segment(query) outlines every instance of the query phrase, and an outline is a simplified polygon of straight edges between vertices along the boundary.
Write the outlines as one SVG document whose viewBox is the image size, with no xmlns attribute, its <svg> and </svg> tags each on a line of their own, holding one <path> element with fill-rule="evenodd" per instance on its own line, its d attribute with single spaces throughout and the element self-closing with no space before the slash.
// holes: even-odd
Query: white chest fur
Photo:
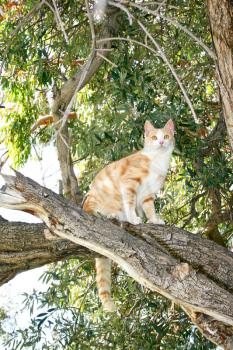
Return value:
<svg viewBox="0 0 233 350">
<path fill-rule="evenodd" d="M 172 149 L 167 149 L 165 150 L 159 150 L 158 152 L 154 153 L 142 150 L 142 154 L 143 154 L 150 158 L 151 162 L 148 176 L 146 176 L 139 187 L 137 194 L 137 207 L 146 196 L 158 193 L 162 187 L 169 167 L 170 158 L 171 158 Z"/>
</svg>

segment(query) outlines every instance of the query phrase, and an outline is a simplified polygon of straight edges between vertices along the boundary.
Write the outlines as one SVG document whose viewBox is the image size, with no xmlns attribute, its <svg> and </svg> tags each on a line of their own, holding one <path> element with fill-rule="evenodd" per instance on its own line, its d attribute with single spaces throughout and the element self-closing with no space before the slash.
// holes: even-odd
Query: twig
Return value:
<svg viewBox="0 0 233 350">
<path fill-rule="evenodd" d="M 122 4 L 118 2 L 117 3 L 113 1 L 108 1 L 109 4 L 116 7 L 120 8 L 122 10 L 127 14 L 129 23 L 131 26 L 133 22 L 133 18 L 132 15 L 128 9 Z"/>
<path fill-rule="evenodd" d="M 59 136 L 67 148 L 68 149 L 70 149 L 71 148 L 63 136 L 61 132 L 62 128 L 60 128 L 58 129 L 56 134 L 58 134 L 56 136 L 58 137 Z"/>
<path fill-rule="evenodd" d="M 8 150 L 6 150 L 2 155 L 0 159 L 0 171 L 8 160 L 9 158 Z M 5 159 L 4 157 L 5 155 Z"/>
<path fill-rule="evenodd" d="M 51 0 L 53 1 L 54 11 L 55 17 L 57 21 L 57 22 L 60 27 L 65 39 L 66 43 L 68 43 L 69 39 L 68 41 L 68 37 L 64 28 L 63 22 L 62 21 L 57 7 L 56 2 L 55 0 Z"/>
<path fill-rule="evenodd" d="M 163 0 L 161 3 L 157 4 L 158 6 L 155 11 L 155 13 L 159 13 L 160 10 L 165 4 L 166 6 L 167 0 Z"/>
<path fill-rule="evenodd" d="M 109 59 L 103 55 L 98 52 L 97 51 L 97 56 L 98 56 L 105 60 L 109 63 L 114 67 L 117 67 L 117 65 Z"/>
<path fill-rule="evenodd" d="M 110 52 L 114 50 L 113 48 L 97 48 L 95 49 L 98 53 L 98 51 L 104 52 L 102 51 L 106 51 Z M 99 39 L 97 42 L 101 42 Z"/>
<path fill-rule="evenodd" d="M 148 45 L 144 43 L 130 38 L 118 37 L 112 37 L 110 38 L 106 38 L 97 40 L 97 43 L 99 43 L 107 41 L 125 41 L 136 44 L 142 46 L 151 51 L 155 54 L 159 56 L 160 56 L 158 52 L 150 46 L 148 46 Z"/>
<path fill-rule="evenodd" d="M 135 21 L 141 28 L 144 32 L 150 39 L 158 51 L 161 57 L 170 70 L 172 74 L 176 80 L 189 107 L 193 116 L 194 121 L 198 124 L 198 119 L 197 117 L 191 101 L 188 96 L 183 84 L 182 83 L 175 70 L 171 63 L 169 61 L 163 50 L 160 46 L 155 40 L 147 29 L 143 24 L 143 23 L 130 13 L 128 9 L 123 5 L 119 6 L 119 4 L 114 2 L 115 1 L 109 1 L 109 4 L 116 7 L 119 7 L 128 14 L 130 14 L 132 20 L 136 20 Z"/>
<path fill-rule="evenodd" d="M 151 1 L 153 2 L 144 2 L 140 3 L 141 6 L 145 6 L 156 5 L 161 5 L 161 2 L 155 1 Z M 172 5 L 166 4 L 166 6 L 172 9 L 179 9 L 179 8 L 178 6 L 174 6 Z"/>
<path fill-rule="evenodd" d="M 85 0 L 86 10 L 87 8 L 87 14 L 89 21 L 90 28 L 91 30 L 92 44 L 92 48 L 93 50 L 96 46 L 96 38 L 94 26 L 94 23 L 92 15 L 90 11 L 89 3 L 88 0 Z"/>
<path fill-rule="evenodd" d="M 164 14 L 160 13 L 160 17 L 161 17 L 166 21 L 174 25 L 183 31 L 187 34 L 204 49 L 209 56 L 214 60 L 216 60 L 216 56 L 214 52 L 198 37 L 194 34 L 187 28 L 179 23 L 176 19 L 169 17 L 165 16 Z M 158 9 L 154 10 L 152 10 L 148 8 L 135 3 L 129 2 L 128 5 L 142 10 L 143 11 L 153 15 L 156 16 L 157 14 Z"/>
</svg>

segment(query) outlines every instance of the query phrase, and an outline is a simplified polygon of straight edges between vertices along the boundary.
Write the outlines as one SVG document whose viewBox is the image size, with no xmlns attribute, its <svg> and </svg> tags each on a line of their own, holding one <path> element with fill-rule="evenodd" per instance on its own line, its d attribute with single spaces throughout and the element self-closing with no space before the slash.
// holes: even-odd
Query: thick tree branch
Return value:
<svg viewBox="0 0 233 350">
<path fill-rule="evenodd" d="M 195 313 L 202 313 L 210 316 L 216 320 L 233 326 L 233 296 L 231 292 L 232 288 L 232 270 L 233 258 L 232 254 L 222 247 L 176 228 L 151 225 L 142 225 L 135 227 L 126 223 L 125 227 L 139 237 L 134 236 L 121 228 L 106 220 L 89 216 L 76 206 L 62 197 L 43 187 L 16 172 L 16 177 L 4 176 L 7 186 L 0 196 L 1 206 L 28 211 L 41 218 L 51 230 L 60 236 L 108 257 L 116 262 L 136 280 L 147 287 L 171 299 L 176 303 L 191 310 Z M 162 245 L 160 239 L 156 239 L 157 235 L 167 237 Z M 201 266 L 196 265 L 198 258 L 202 259 L 205 256 Z M 216 251 L 218 258 L 215 257 L 215 266 L 211 255 Z M 166 242 L 172 242 L 167 247 Z M 185 259 L 181 257 L 185 254 Z M 221 279 L 223 283 L 218 283 Z M 229 278 L 225 276 L 229 274 Z"/>
<path fill-rule="evenodd" d="M 10 222 L 0 217 L 0 286 L 7 282 L 20 272 L 42 266 L 49 263 L 59 261 L 68 257 L 92 257 L 96 255 L 94 252 L 75 244 L 68 240 L 60 239 L 58 236 L 56 240 L 50 240 L 46 239 L 44 234 L 48 229 L 45 224 L 36 224 L 17 222 Z"/>
<path fill-rule="evenodd" d="M 217 0 L 207 0 L 209 13 L 209 17 L 214 45 L 215 47 L 217 58 L 216 64 L 217 78 L 220 90 L 222 100 L 224 116 L 227 128 L 231 148 L 233 153 L 233 80 L 233 6 L 232 1 L 226 0 L 219 1 Z"/>
<path fill-rule="evenodd" d="M 225 138 L 226 132 L 226 126 L 224 120 L 223 114 L 221 111 L 219 114 L 219 118 L 214 128 L 211 132 L 203 141 L 204 141 L 204 145 L 202 149 L 201 150 L 201 156 L 203 157 L 208 156 L 213 149 L 217 147 L 215 146 L 218 145 L 220 141 L 221 141 Z"/>
<path fill-rule="evenodd" d="M 181 261 L 186 262 L 209 278 L 224 286 L 229 292 L 233 292 L 233 271 L 230 270 L 233 262 L 233 254 L 229 251 L 213 242 L 207 239 L 203 239 L 200 235 L 194 235 L 182 229 L 174 227 L 164 226 L 144 225 L 142 230 L 141 225 L 137 226 L 134 226 L 124 222 L 123 228 L 131 234 L 135 236 L 142 237 L 150 244 L 155 247 L 159 244 L 161 248 L 163 248 L 165 252 L 170 254 Z M 222 259 L 218 259 L 220 255 Z"/>
</svg>

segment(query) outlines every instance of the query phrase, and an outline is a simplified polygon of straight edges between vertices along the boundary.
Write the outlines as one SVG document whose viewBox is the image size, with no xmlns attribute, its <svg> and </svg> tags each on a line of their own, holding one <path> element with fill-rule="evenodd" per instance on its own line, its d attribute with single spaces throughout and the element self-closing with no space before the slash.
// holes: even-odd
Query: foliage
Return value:
<svg viewBox="0 0 233 350">
<path fill-rule="evenodd" d="M 3 339 L 6 333 L 5 329 L 4 328 L 4 323 L 7 319 L 8 317 L 6 311 L 2 308 L 0 308 L 0 337 Z"/>
<path fill-rule="evenodd" d="M 231 188 L 233 181 L 232 162 L 226 137 L 225 128 L 221 128 L 221 108 L 212 60 L 191 37 L 162 17 L 157 18 L 138 9 L 130 8 L 131 12 L 141 20 L 161 46 L 182 81 L 193 104 L 197 117 L 195 121 L 176 81 L 159 55 L 131 41 L 117 40 L 113 42 L 113 51 L 108 56 L 115 66 L 105 62 L 91 81 L 77 96 L 74 107 L 78 114 L 78 119 L 69 121 L 69 129 L 72 136 L 71 150 L 75 164 L 80 171 L 79 186 L 84 193 L 94 176 L 102 166 L 142 147 L 144 121 L 149 118 L 158 127 L 162 126 L 168 118 L 172 117 L 176 125 L 176 150 L 164 193 L 156 204 L 168 223 L 187 228 L 191 231 L 201 233 L 227 246 L 231 246 L 232 232 L 232 222 L 231 215 L 233 198 Z M 145 290 L 116 269 L 114 273 L 115 286 L 114 293 L 120 307 L 121 315 L 107 316 L 102 313 L 96 298 L 92 264 L 78 262 L 70 260 L 49 271 L 44 277 L 51 285 L 47 293 L 36 293 L 26 298 L 26 307 L 31 308 L 34 299 L 40 303 L 41 311 L 27 330 L 18 330 L 17 334 L 21 336 L 9 342 L 9 348 L 29 348 L 58 349 L 149 349 L 153 348 L 167 349 L 210 349 L 214 347 L 204 340 L 179 309 L 172 311 L 167 301 Z M 5 108 L 2 115 L 4 122 L 0 130 L 1 139 L 5 144 L 14 163 L 19 166 L 25 163 L 31 153 L 31 147 L 55 141 L 53 126 L 42 128 L 31 135 L 31 127 L 40 116 L 48 113 L 53 91 L 61 87 L 65 79 L 70 78 L 87 58 L 91 46 L 90 29 L 83 2 L 70 0 L 56 1 L 68 39 L 67 43 L 51 9 L 46 4 L 23 22 L 22 18 L 35 6 L 36 1 L 30 0 L 14 2 L 3 0 L 1 4 L 4 14 L 0 19 L 1 46 L 6 48 L 0 52 L 2 64 L 1 86 L 3 90 Z M 211 39 L 206 8 L 203 1 L 181 0 L 170 0 L 161 14 L 173 18 L 197 35 L 211 48 Z M 119 19 L 120 36 L 152 45 L 135 21 L 130 26 L 126 14 L 122 13 Z M 96 27 L 97 36 L 103 23 L 98 23 Z"/>
<path fill-rule="evenodd" d="M 169 302 L 144 288 L 128 277 L 121 271 L 115 267 L 113 282 L 115 287 L 113 291 L 115 299 L 118 300 L 119 314 L 113 315 L 103 313 L 98 300 L 95 285 L 95 275 L 93 271 L 93 262 L 85 261 L 69 260 L 71 261 L 58 264 L 55 268 L 51 267 L 42 277 L 49 287 L 47 292 L 37 292 L 33 295 L 25 295 L 25 307 L 30 308 L 33 316 L 32 302 L 38 301 L 41 312 L 34 317 L 30 326 L 24 330 L 18 330 L 5 345 L 10 348 L 19 349 L 29 348 L 33 349 L 67 350 L 104 349 L 141 349 L 145 350 L 154 349 L 162 349 L 171 350 L 175 349 L 194 350 L 214 349 L 215 347 L 205 340 L 177 306 L 173 309 Z"/>
</svg>

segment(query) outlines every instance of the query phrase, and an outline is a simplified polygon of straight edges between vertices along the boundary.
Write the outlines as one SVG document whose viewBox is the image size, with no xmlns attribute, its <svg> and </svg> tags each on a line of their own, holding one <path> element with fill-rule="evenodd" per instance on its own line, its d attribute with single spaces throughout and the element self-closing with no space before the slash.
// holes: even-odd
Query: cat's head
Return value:
<svg viewBox="0 0 233 350">
<path fill-rule="evenodd" d="M 146 121 L 144 126 L 145 134 L 145 138 L 144 145 L 148 150 L 148 147 L 151 151 L 155 151 L 161 149 L 161 150 L 172 149 L 174 148 L 174 124 L 172 120 L 170 118 L 163 128 L 156 128 L 152 125 L 150 121 Z"/>
</svg>

